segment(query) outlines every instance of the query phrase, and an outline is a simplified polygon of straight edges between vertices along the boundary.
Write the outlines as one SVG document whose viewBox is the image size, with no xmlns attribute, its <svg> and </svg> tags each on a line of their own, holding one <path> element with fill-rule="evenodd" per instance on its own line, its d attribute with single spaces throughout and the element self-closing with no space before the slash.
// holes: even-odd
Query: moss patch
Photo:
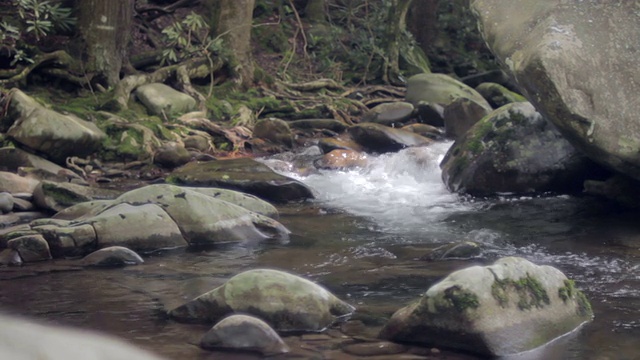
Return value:
<svg viewBox="0 0 640 360">
<path fill-rule="evenodd" d="M 468 309 L 475 309 L 479 307 L 479 301 L 477 295 L 472 292 L 465 290 L 458 286 L 452 286 L 444 291 L 444 298 L 450 302 L 453 306 L 457 312 L 462 312 Z"/>
<path fill-rule="evenodd" d="M 498 302 L 501 307 L 506 308 L 510 301 L 509 292 L 515 292 L 518 296 L 517 305 L 520 310 L 528 310 L 534 307 L 541 308 L 550 304 L 550 299 L 542 284 L 535 278 L 527 274 L 527 276 L 516 280 L 510 279 L 496 280 L 492 286 L 492 295 Z"/>
<path fill-rule="evenodd" d="M 570 300 L 575 299 L 578 305 L 577 312 L 581 316 L 591 316 L 593 313 L 593 311 L 590 303 L 586 297 L 582 292 L 575 288 L 575 281 L 567 279 L 563 282 L 565 286 L 558 288 L 558 296 L 566 303 Z"/>
</svg>

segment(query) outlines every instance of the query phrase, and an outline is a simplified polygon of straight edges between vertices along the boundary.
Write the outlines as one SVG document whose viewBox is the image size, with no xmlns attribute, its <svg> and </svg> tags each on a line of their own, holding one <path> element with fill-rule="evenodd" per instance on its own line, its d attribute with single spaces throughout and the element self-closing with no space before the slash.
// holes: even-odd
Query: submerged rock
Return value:
<svg viewBox="0 0 640 360">
<path fill-rule="evenodd" d="M 640 181 L 640 123 L 637 118 L 640 113 L 640 74 L 638 70 L 638 51 L 640 47 L 638 5 L 637 1 L 621 1 L 610 3 L 576 0 L 551 1 L 523 0 L 510 1 L 508 7 L 503 0 L 476 0 L 471 2 L 473 10 L 479 20 L 482 33 L 492 51 L 501 62 L 505 70 L 509 70 L 526 96 L 542 114 L 555 124 L 563 135 L 575 146 L 597 162 Z"/>
<path fill-rule="evenodd" d="M 206 349 L 222 349 L 258 352 L 265 356 L 271 356 L 279 354 L 288 353 L 290 350 L 278 334 L 265 322 L 253 316 L 241 315 L 232 315 L 225 318 L 219 322 L 203 336 L 200 342 L 200 346 Z"/>
<path fill-rule="evenodd" d="M 470 241 L 465 241 L 443 245 L 431 250 L 430 252 L 420 258 L 420 260 L 433 261 L 451 259 L 468 259 L 478 257 L 482 252 L 482 247 L 477 243 Z"/>
<path fill-rule="evenodd" d="M 415 133 L 393 128 L 379 124 L 371 123 L 361 123 L 347 129 L 352 138 L 359 144 L 369 152 L 378 153 L 394 152 L 408 147 L 417 146 L 421 146 L 431 144 L 432 140 L 421 136 Z"/>
<path fill-rule="evenodd" d="M 296 180 L 276 173 L 267 166 L 252 159 L 246 158 L 220 160 L 205 162 L 192 162 L 173 171 L 166 181 L 178 185 L 204 187 L 218 187 L 236 190 L 255 195 L 265 200 L 280 203 L 305 200 L 314 197 L 310 188 Z"/>
<path fill-rule="evenodd" d="M 599 171 L 599 167 L 580 153 L 558 132 L 554 126 L 537 113 L 530 103 L 520 102 L 507 105 L 495 111 L 475 125 L 450 148 L 440 165 L 442 169 L 442 177 L 446 185 L 451 191 L 480 196 L 494 195 L 498 193 L 531 193 L 552 191 L 576 193 L 582 191 L 582 183 L 586 178 Z"/>
<path fill-rule="evenodd" d="M 118 267 L 130 265 L 138 265 L 144 263 L 144 260 L 135 252 L 125 247 L 119 246 L 111 246 L 96 251 L 88 255 L 82 259 L 82 264 L 85 266 L 108 267 Z"/>
<path fill-rule="evenodd" d="M 179 321 L 190 322 L 213 323 L 230 314 L 240 312 L 256 316 L 264 320 L 278 331 L 320 331 L 334 323 L 337 319 L 351 315 L 355 308 L 342 301 L 322 287 L 308 280 L 282 271 L 264 269 L 248 270 L 228 280 L 225 284 L 209 292 L 199 296 L 193 300 L 170 311 L 169 316 Z"/>
<path fill-rule="evenodd" d="M 326 154 L 321 158 L 314 162 L 315 166 L 321 169 L 346 170 L 365 167 L 368 162 L 367 155 L 363 153 L 351 150 L 346 150 L 336 149 Z"/>
<path fill-rule="evenodd" d="M 457 271 L 431 287 L 421 299 L 395 313 L 380 333 L 382 338 L 398 341 L 418 343 L 431 346 L 439 346 L 476 353 L 486 356 L 503 356 L 531 350 L 573 330 L 593 317 L 593 312 L 587 299 L 561 271 L 549 266 L 538 266 L 522 258 L 508 257 L 496 261 L 493 265 L 484 267 L 476 266 Z"/>
</svg>

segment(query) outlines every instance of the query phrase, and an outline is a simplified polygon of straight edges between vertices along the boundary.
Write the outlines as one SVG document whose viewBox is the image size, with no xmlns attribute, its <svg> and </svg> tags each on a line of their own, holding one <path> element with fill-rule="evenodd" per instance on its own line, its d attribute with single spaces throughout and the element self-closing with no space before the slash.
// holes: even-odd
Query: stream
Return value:
<svg viewBox="0 0 640 360">
<path fill-rule="evenodd" d="M 287 173 L 313 188 L 317 197 L 315 201 L 279 207 L 282 223 L 293 232 L 288 245 L 232 245 L 203 249 L 179 249 L 148 254 L 143 265 L 119 269 L 80 269 L 71 261 L 63 260 L 0 270 L 0 308 L 5 312 L 34 317 L 46 322 L 98 330 L 127 339 L 140 346 L 172 359 L 250 359 L 258 357 L 245 354 L 219 354 L 201 350 L 196 345 L 208 326 L 176 323 L 165 318 L 163 312 L 221 284 L 231 276 L 247 269 L 266 267 L 287 270 L 320 283 L 358 309 L 354 319 L 363 324 L 362 336 L 373 337 L 391 314 L 423 293 L 433 284 L 453 271 L 473 265 L 488 264 L 503 256 L 521 256 L 535 263 L 557 267 L 576 283 L 592 302 L 595 319 L 578 330 L 534 352 L 512 357 L 516 359 L 640 359 L 640 221 L 637 213 L 623 212 L 611 204 L 589 197 L 558 195 L 527 197 L 505 195 L 492 199 L 474 199 L 449 193 L 443 185 L 438 164 L 451 143 L 438 143 L 429 147 L 408 149 L 396 153 L 369 157 L 370 163 L 365 169 L 346 171 L 322 171 L 303 176 Z M 476 241 L 485 249 L 480 257 L 469 260 L 424 261 L 418 258 L 437 246 L 462 240 Z M 319 339 L 292 336 L 285 339 L 290 345 L 310 350 L 297 358 L 317 358 L 352 359 L 347 354 L 336 355 L 334 346 L 316 346 L 308 344 Z"/>
</svg>

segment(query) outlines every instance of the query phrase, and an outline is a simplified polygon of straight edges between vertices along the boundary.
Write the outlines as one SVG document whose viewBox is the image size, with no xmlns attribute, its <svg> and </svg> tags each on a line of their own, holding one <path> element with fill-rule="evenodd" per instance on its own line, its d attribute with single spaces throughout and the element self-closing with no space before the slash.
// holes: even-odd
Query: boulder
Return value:
<svg viewBox="0 0 640 360">
<path fill-rule="evenodd" d="M 535 193 L 553 191 L 562 193 L 582 191 L 582 182 L 599 168 L 567 142 L 551 123 L 546 120 L 527 102 L 509 104 L 497 110 L 477 123 L 455 142 L 449 150 L 440 165 L 444 182 L 451 191 L 480 196 L 494 195 L 498 193 Z"/>
<path fill-rule="evenodd" d="M 85 329 L 79 330 L 71 329 L 58 326 L 43 325 L 24 319 L 0 314 L 0 355 L 0 359 L 25 360 L 37 359 L 42 360 L 80 359 L 103 360 L 162 360 L 163 358 L 137 348 L 124 341 L 105 335 L 98 334 Z"/>
<path fill-rule="evenodd" d="M 172 169 L 183 165 L 187 163 L 191 160 L 192 156 L 187 150 L 184 145 L 174 142 L 167 142 L 160 147 L 154 154 L 153 159 L 154 163 L 166 168 Z"/>
<path fill-rule="evenodd" d="M 364 150 L 362 146 L 351 139 L 341 136 L 337 136 L 339 137 L 322 138 L 318 141 L 318 145 L 321 149 L 323 153 L 328 153 L 334 150 L 338 149 L 358 151 L 359 152 Z"/>
<path fill-rule="evenodd" d="M 445 107 L 458 98 L 466 98 L 477 103 L 479 105 L 490 111 L 491 107 L 487 101 L 476 91 L 472 88 L 457 80 L 445 74 L 440 74 L 431 73 L 427 74 L 421 74 L 410 77 L 407 82 L 407 90 L 405 98 L 407 102 L 411 103 L 416 107 L 421 103 L 438 104 Z"/>
<path fill-rule="evenodd" d="M 64 115 L 44 107 L 18 89 L 11 89 L 11 99 L 9 115 L 12 119 L 12 124 L 6 133 L 19 143 L 32 149 L 43 153 L 57 163 L 64 163 L 68 156 L 78 156 L 83 157 L 91 154 L 100 148 L 102 141 L 106 138 L 106 134 L 93 123 L 83 120 L 73 115 Z"/>
<path fill-rule="evenodd" d="M 119 246 L 111 246 L 96 251 L 83 258 L 81 262 L 84 266 L 107 267 L 120 267 L 130 265 L 138 265 L 144 263 L 144 260 L 135 252 L 125 247 Z"/>
<path fill-rule="evenodd" d="M 467 98 L 459 97 L 446 106 L 444 110 L 444 116 L 445 134 L 447 138 L 455 140 L 462 136 L 470 128 L 476 123 L 487 115 L 492 111 Z"/>
<path fill-rule="evenodd" d="M 72 181 L 78 183 L 86 182 L 80 176 L 50 161 L 17 148 L 4 147 L 0 149 L 0 171 L 6 171 L 16 173 L 23 169 L 27 168 L 33 170 L 22 170 L 26 173 L 20 176 L 33 177 L 38 180 L 46 179 L 61 182 Z"/>
<path fill-rule="evenodd" d="M 63 224 L 54 222 L 38 224 L 37 221 L 31 223 L 31 229 L 42 235 L 49 245 L 52 256 L 56 258 L 63 257 L 72 257 L 83 256 L 95 250 L 97 246 L 97 242 L 96 233 L 93 226 L 89 224 L 84 224 L 72 225 L 68 222 Z"/>
<path fill-rule="evenodd" d="M 430 139 L 435 140 L 444 140 L 444 133 L 441 129 L 431 125 L 420 123 L 415 123 L 417 124 L 412 124 L 404 126 L 400 129 L 404 131 L 409 131 Z"/>
<path fill-rule="evenodd" d="M 234 204 L 256 213 L 275 219 L 279 217 L 278 210 L 271 204 L 255 196 L 241 192 L 227 189 L 206 187 L 182 187 L 220 200 L 222 200 Z"/>
<path fill-rule="evenodd" d="M 48 244 L 42 235 L 26 235 L 8 241 L 7 244 L 8 248 L 16 251 L 20 256 L 23 262 L 27 263 L 48 260 L 52 258 Z"/>
<path fill-rule="evenodd" d="M 253 137 L 262 139 L 274 145 L 290 149 L 293 145 L 293 138 L 291 130 L 287 122 L 283 120 L 274 118 L 270 118 L 257 121 L 253 129 Z"/>
<path fill-rule="evenodd" d="M 154 204 L 131 205 L 127 203 L 120 203 L 102 211 L 98 214 L 77 224 L 90 224 L 94 229 L 97 238 L 96 247 L 103 248 L 117 246 L 125 247 L 137 251 L 152 251 L 169 248 L 174 248 L 188 245 L 174 219 L 158 205 Z"/>
<path fill-rule="evenodd" d="M 4 214 L 12 212 L 14 207 L 14 199 L 10 192 L 0 192 L 0 214 Z"/>
<path fill-rule="evenodd" d="M 304 119 L 302 120 L 289 121 L 288 123 L 291 128 L 303 130 L 329 130 L 338 133 L 345 131 L 349 126 L 343 122 L 335 119 Z"/>
<path fill-rule="evenodd" d="M 270 218 L 248 210 L 232 203 L 195 191 L 167 184 L 151 185 L 130 191 L 115 199 L 114 204 L 128 204 L 132 205 L 157 204 L 169 215 L 178 226 L 183 237 L 192 245 L 215 244 L 237 242 L 253 242 L 267 240 L 288 241 L 289 231 L 280 223 Z"/>
<path fill-rule="evenodd" d="M 582 324 L 592 319 L 593 313 L 588 300 L 561 271 L 549 266 L 538 266 L 522 258 L 508 257 L 496 261 L 493 265 L 484 267 L 476 266 L 457 271 L 434 285 L 416 302 L 396 312 L 382 330 L 380 336 L 393 341 L 408 342 L 431 346 L 445 347 L 492 357 L 510 355 L 534 349 L 572 331 Z"/>
<path fill-rule="evenodd" d="M 224 349 L 229 350 L 258 352 L 264 356 L 271 356 L 290 352 L 288 347 L 277 333 L 265 322 L 253 316 L 241 315 L 232 315 L 225 318 L 219 322 L 204 335 L 200 342 L 201 347 L 207 349 Z"/>
<path fill-rule="evenodd" d="M 329 326 L 339 319 L 351 315 L 354 310 L 352 306 L 342 301 L 322 287 L 306 279 L 281 271 L 265 269 L 256 269 L 241 273 L 231 278 L 223 285 L 209 292 L 199 296 L 193 300 L 170 311 L 169 316 L 179 321 L 213 323 L 232 313 L 240 312 L 256 316 L 264 320 L 275 329 L 279 331 L 321 331 Z"/>
<path fill-rule="evenodd" d="M 5 266 L 17 266 L 22 265 L 23 262 L 18 252 L 12 249 L 3 249 L 5 250 L 0 250 L 0 265 Z"/>
<path fill-rule="evenodd" d="M 181 115 L 196 110 L 196 100 L 187 94 L 180 92 L 162 83 L 153 83 L 140 86 L 134 91 L 137 98 L 148 110 L 151 114 L 161 116 Z"/>
<path fill-rule="evenodd" d="M 15 193 L 33 193 L 39 182 L 38 180 L 24 177 L 8 172 L 0 171 L 0 191 L 4 192 Z"/>
<path fill-rule="evenodd" d="M 89 218 L 98 214 L 113 204 L 113 200 L 94 200 L 92 201 L 82 202 L 68 207 L 56 213 L 52 218 L 62 220 L 71 220 L 80 221 Z"/>
<path fill-rule="evenodd" d="M 640 111 L 640 74 L 637 70 L 640 26 L 637 1 L 619 1 L 614 4 L 596 3 L 585 4 L 582 0 L 556 0 L 550 1 L 522 0 L 511 1 L 507 7 L 501 0 L 474 0 L 471 6 L 478 19 L 482 33 L 492 51 L 503 65 L 504 69 L 509 70 L 526 96 L 542 114 L 555 124 L 563 135 L 576 147 L 597 162 L 636 179 L 640 179 L 640 123 L 637 118 Z"/>
<path fill-rule="evenodd" d="M 414 133 L 374 123 L 361 123 L 349 128 L 348 131 L 352 138 L 368 152 L 377 153 L 395 152 L 407 147 L 428 145 L 433 141 Z"/>
<path fill-rule="evenodd" d="M 188 150 L 195 150 L 201 152 L 206 152 L 212 149 L 212 144 L 211 139 L 203 135 L 192 135 L 188 136 L 183 139 L 184 147 Z"/>
<path fill-rule="evenodd" d="M 485 82 L 478 85 L 475 90 L 479 93 L 486 99 L 493 108 L 498 108 L 510 103 L 517 102 L 524 102 L 528 100 L 523 96 L 510 90 L 504 86 L 496 83 Z"/>
<path fill-rule="evenodd" d="M 413 104 L 406 102 L 393 102 L 389 103 L 384 103 L 376 106 L 364 114 L 362 118 L 362 122 L 369 122 L 376 123 L 388 126 L 399 123 L 402 123 L 408 120 L 414 113 L 414 108 Z"/>
<path fill-rule="evenodd" d="M 76 204 L 89 201 L 96 199 L 113 199 L 120 195 L 121 191 L 79 185 L 71 183 L 60 183 L 44 180 L 35 189 L 33 193 L 35 204 L 43 209 L 57 212 Z"/>
<path fill-rule="evenodd" d="M 415 105 L 416 110 L 418 119 L 420 123 L 422 123 L 437 127 L 444 127 L 444 106 L 436 103 L 428 103 L 424 101 L 420 101 L 419 103 Z"/>
<path fill-rule="evenodd" d="M 179 185 L 203 187 L 217 187 L 230 189 L 252 194 L 268 201 L 283 203 L 308 199 L 314 197 L 310 188 L 296 180 L 276 173 L 267 166 L 249 158 L 238 158 L 205 162 L 192 162 L 173 171 L 167 178 L 167 182 Z"/>
</svg>

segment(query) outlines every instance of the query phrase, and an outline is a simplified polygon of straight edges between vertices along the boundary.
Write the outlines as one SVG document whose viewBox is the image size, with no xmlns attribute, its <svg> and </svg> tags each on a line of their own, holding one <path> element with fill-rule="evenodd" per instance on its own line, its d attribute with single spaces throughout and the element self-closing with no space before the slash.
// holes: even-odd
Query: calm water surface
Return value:
<svg viewBox="0 0 640 360">
<path fill-rule="evenodd" d="M 638 214 L 626 213 L 596 199 L 570 196 L 516 197 L 505 196 L 490 200 L 469 199 L 448 193 L 442 184 L 438 163 L 451 143 L 444 143 L 425 148 L 404 150 L 396 154 L 370 158 L 371 164 L 365 169 L 350 171 L 326 171 L 298 178 L 313 188 L 317 196 L 316 201 L 281 208 L 281 220 L 293 233 L 288 245 L 237 245 L 210 249 L 169 251 L 148 256 L 144 265 L 114 270 L 81 270 L 69 261 L 33 265 L 18 269 L 3 269 L 0 273 L 0 306 L 4 311 L 33 316 L 48 322 L 101 330 L 127 339 L 141 346 L 174 359 L 241 359 L 247 355 L 208 353 L 195 346 L 208 327 L 175 323 L 163 317 L 164 309 L 173 307 L 221 284 L 232 275 L 251 268 L 266 267 L 288 270 L 319 282 L 359 309 L 355 317 L 367 326 L 368 334 L 373 335 L 393 312 L 424 293 L 430 285 L 457 269 L 478 264 L 487 264 L 502 256 L 521 256 L 536 263 L 555 266 L 574 279 L 592 302 L 596 316 L 592 323 L 538 351 L 515 357 L 521 359 L 640 359 L 640 223 Z M 487 248 L 479 259 L 432 262 L 419 261 L 419 257 L 435 246 L 462 240 L 473 240 Z M 313 358 L 343 358 L 327 349 L 316 349 Z M 300 345 L 300 338 L 290 337 L 287 342 Z"/>
</svg>

